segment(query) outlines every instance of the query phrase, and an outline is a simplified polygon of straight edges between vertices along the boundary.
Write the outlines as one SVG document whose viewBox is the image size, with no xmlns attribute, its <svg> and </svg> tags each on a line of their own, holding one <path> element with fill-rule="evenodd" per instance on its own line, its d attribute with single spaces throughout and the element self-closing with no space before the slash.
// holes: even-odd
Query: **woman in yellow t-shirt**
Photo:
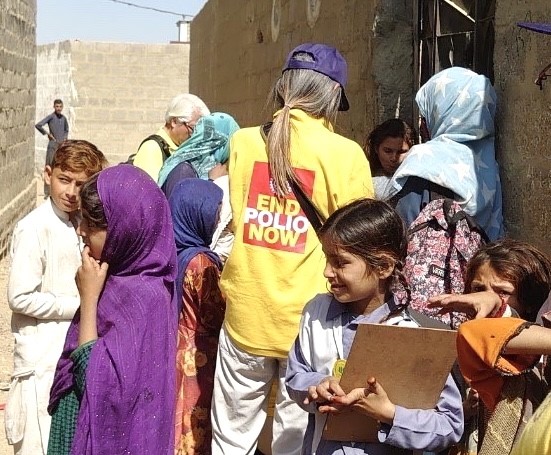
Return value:
<svg viewBox="0 0 551 455">
<path fill-rule="evenodd" d="M 226 314 L 220 337 L 212 410 L 213 436 L 213 454 L 254 453 L 258 437 L 266 418 L 266 411 L 271 385 L 277 383 L 272 442 L 272 455 L 298 455 L 301 451 L 303 436 L 307 422 L 307 414 L 289 398 L 284 385 L 288 352 L 297 334 L 303 307 L 315 294 L 326 291 L 326 281 L 323 277 L 325 258 L 314 228 L 293 188 L 302 188 L 323 219 L 352 200 L 374 195 L 369 165 L 360 145 L 333 132 L 332 125 L 339 110 L 348 110 L 348 101 L 344 92 L 347 76 L 347 63 L 335 48 L 320 44 L 302 44 L 290 52 L 281 76 L 274 86 L 273 97 L 276 110 L 271 124 L 241 129 L 232 136 L 230 143 L 229 178 L 234 244 L 221 276 L 221 289 L 226 298 Z"/>
</svg>

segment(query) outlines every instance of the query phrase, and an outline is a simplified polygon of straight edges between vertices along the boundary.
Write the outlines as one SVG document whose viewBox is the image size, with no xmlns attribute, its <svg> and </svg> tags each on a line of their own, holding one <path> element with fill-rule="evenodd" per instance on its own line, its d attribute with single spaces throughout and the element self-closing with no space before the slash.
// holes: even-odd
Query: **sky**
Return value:
<svg viewBox="0 0 551 455">
<path fill-rule="evenodd" d="M 111 0 L 37 0 L 37 45 L 69 40 L 112 42 L 147 43 L 167 43 L 178 39 L 178 31 L 176 23 L 182 17 L 175 14 L 168 14 L 131 6 Z M 207 0 L 119 0 L 124 2 L 192 16 L 198 13 Z"/>
</svg>

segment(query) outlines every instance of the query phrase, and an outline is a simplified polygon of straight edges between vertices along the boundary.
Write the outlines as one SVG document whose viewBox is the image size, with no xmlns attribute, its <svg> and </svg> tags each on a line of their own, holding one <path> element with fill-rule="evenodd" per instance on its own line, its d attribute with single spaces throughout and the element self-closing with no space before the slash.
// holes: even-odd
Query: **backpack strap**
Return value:
<svg viewBox="0 0 551 455">
<path fill-rule="evenodd" d="M 300 206 L 316 233 L 317 233 L 325 221 L 324 217 L 314 204 L 310 197 L 306 193 L 303 187 L 297 182 L 291 179 L 290 184 L 291 188 Z M 268 122 L 260 126 L 261 135 L 265 143 L 267 143 L 267 136 L 272 126 L 273 122 Z"/>
<path fill-rule="evenodd" d="M 161 149 L 163 156 L 163 163 L 169 156 L 170 158 L 170 148 L 168 144 L 160 135 L 156 134 L 152 134 L 144 139 L 140 144 L 138 148 L 139 149 L 144 143 L 148 141 L 153 140 L 158 144 L 160 149 Z"/>
<path fill-rule="evenodd" d="M 301 207 L 316 233 L 320 230 L 325 220 L 322 214 L 318 210 L 311 200 L 305 192 L 301 185 L 294 181 L 291 181 L 290 184 L 293 191 Z"/>
<path fill-rule="evenodd" d="M 470 230 L 478 232 L 481 237 L 485 243 L 489 243 L 490 241 L 486 233 L 483 228 L 479 225 L 473 217 L 468 214 L 463 210 L 458 211 L 452 216 L 450 216 L 451 209 L 453 201 L 449 199 L 445 199 L 443 206 L 444 212 L 448 225 L 454 226 L 461 220 L 465 220 L 468 225 Z"/>
<path fill-rule="evenodd" d="M 260 126 L 260 132 L 263 139 L 266 144 L 267 142 L 267 138 L 273 124 L 273 122 L 266 122 Z"/>
</svg>

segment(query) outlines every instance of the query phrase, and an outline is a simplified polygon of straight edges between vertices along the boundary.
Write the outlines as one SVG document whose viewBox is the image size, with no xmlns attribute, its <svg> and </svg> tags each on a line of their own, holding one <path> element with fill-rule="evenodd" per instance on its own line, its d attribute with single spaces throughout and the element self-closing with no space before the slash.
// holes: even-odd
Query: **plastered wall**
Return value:
<svg viewBox="0 0 551 455">
<path fill-rule="evenodd" d="M 515 26 L 518 21 L 551 22 L 551 6 L 548 1 L 526 0 L 521 2 L 498 0 L 496 6 L 496 44 L 494 56 L 495 84 L 498 95 L 497 125 L 498 129 L 497 145 L 504 196 L 504 214 L 509 235 L 533 243 L 551 255 L 551 154 L 549 150 L 549 133 L 551 129 L 551 80 L 544 82 L 544 89 L 540 90 L 533 82 L 542 68 L 551 62 L 551 36 L 528 31 Z"/>
<path fill-rule="evenodd" d="M 267 95 L 279 75 L 287 53 L 295 46 L 303 42 L 323 42 L 337 47 L 348 61 L 349 81 L 346 90 L 351 106 L 350 111 L 339 116 L 337 130 L 363 143 L 365 137 L 378 121 L 395 115 L 396 111 L 407 118 L 411 116 L 412 82 L 412 35 L 410 6 L 408 0 L 385 0 L 378 3 L 371 0 L 343 0 L 338 2 L 326 0 L 270 0 L 258 1 L 236 0 L 230 1 L 210 0 L 191 24 L 190 91 L 202 97 L 212 110 L 220 110 L 230 112 L 243 127 L 269 120 L 273 110 L 266 106 Z"/>
<path fill-rule="evenodd" d="M 188 92 L 189 76 L 189 43 L 154 44 L 110 43 L 67 41 L 46 45 L 38 46 L 37 121 L 52 111 L 53 100 L 58 97 L 64 100 L 64 113 L 68 117 L 70 128 L 69 138 L 87 139 L 97 145 L 107 156 L 111 164 L 125 161 L 130 154 L 135 152 L 143 139 L 164 124 L 164 114 L 169 101 L 177 94 Z M 37 133 L 36 164 L 37 172 L 42 170 L 48 140 Z"/>
<path fill-rule="evenodd" d="M 15 223 L 33 208 L 36 200 L 36 187 L 33 181 L 34 142 L 33 128 L 35 113 L 35 88 L 36 66 L 35 56 L 36 0 L 22 0 L 16 1 L 8 0 L 3 2 L 0 17 L 0 180 L 0 258 L 7 253 L 12 230 Z"/>
<path fill-rule="evenodd" d="M 338 2 L 309 0 L 233 1 L 210 0 L 192 23 L 190 90 L 202 97 L 214 108 L 231 112 L 244 127 L 270 119 L 271 109 L 264 110 L 266 96 L 273 82 L 278 76 L 287 52 L 299 42 L 320 41 L 334 45 L 340 49 L 349 63 L 349 84 L 347 88 L 352 108 L 339 118 L 338 131 L 362 143 L 367 133 L 376 123 L 397 114 L 406 119 L 411 118 L 413 91 L 413 72 L 412 5 L 410 1 L 390 0 L 343 0 Z M 506 230 L 509 236 L 531 242 L 551 254 L 551 208 L 551 155 L 548 151 L 548 133 L 551 129 L 551 77 L 541 91 L 534 83 L 539 71 L 551 61 L 551 36 L 523 30 L 515 26 L 518 21 L 551 22 L 551 6 L 548 1 L 532 0 L 496 0 L 494 66 L 495 84 L 498 95 L 496 154 L 501 167 Z M 310 21 L 312 11 L 319 13 L 317 21 Z"/>
</svg>

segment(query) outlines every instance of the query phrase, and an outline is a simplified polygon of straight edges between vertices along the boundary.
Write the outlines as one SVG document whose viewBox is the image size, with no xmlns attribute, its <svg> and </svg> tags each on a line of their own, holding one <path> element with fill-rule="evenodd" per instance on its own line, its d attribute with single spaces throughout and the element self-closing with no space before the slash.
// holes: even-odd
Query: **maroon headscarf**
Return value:
<svg viewBox="0 0 551 455">
<path fill-rule="evenodd" d="M 145 172 L 131 165 L 117 165 L 101 172 L 97 183 L 107 222 L 107 236 L 101 259 L 109 264 L 108 276 L 98 304 L 97 322 L 98 338 L 92 349 L 86 372 L 86 385 L 80 408 L 71 454 L 76 455 L 133 454 L 172 455 L 174 450 L 175 364 L 178 315 L 174 287 L 177 270 L 175 246 L 170 212 L 167 201 L 158 186 Z M 78 344 L 79 313 L 77 313 L 69 329 L 62 356 L 58 363 L 51 394 L 49 410 L 53 409 L 63 395 L 73 387 L 72 362 L 69 357 Z"/>
</svg>

